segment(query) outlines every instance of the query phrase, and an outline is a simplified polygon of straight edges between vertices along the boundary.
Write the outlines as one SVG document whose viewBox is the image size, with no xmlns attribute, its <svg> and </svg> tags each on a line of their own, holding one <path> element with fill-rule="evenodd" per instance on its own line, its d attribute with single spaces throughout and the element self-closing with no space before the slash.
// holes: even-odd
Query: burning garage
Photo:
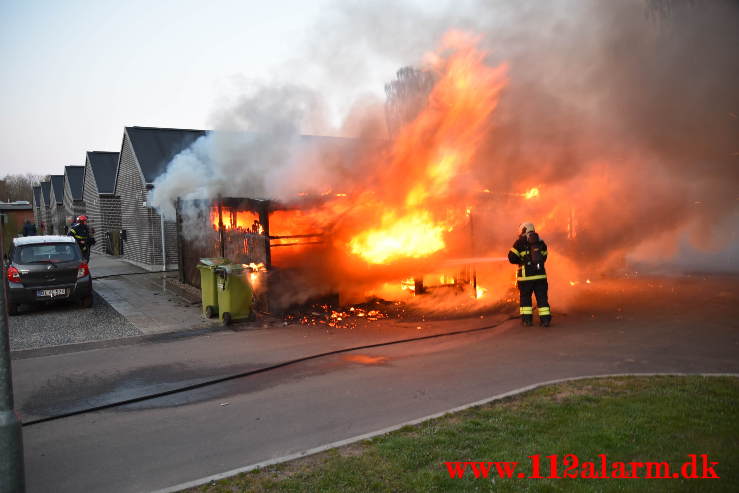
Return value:
<svg viewBox="0 0 739 493">
<path fill-rule="evenodd" d="M 173 162 L 155 190 L 155 201 L 166 210 L 166 201 L 178 198 L 177 214 L 180 237 L 180 270 L 183 281 L 196 283 L 195 265 L 199 257 L 222 256 L 251 266 L 270 310 L 277 310 L 321 296 L 338 296 L 342 303 L 361 301 L 373 296 L 391 299 L 421 290 L 429 276 L 437 285 L 458 287 L 464 299 L 476 302 L 485 290 L 475 285 L 474 249 L 471 219 L 479 189 L 465 183 L 476 151 L 483 140 L 487 119 L 495 108 L 506 79 L 506 66 L 488 67 L 474 49 L 460 46 L 457 54 L 446 62 L 430 95 L 437 104 L 401 129 L 391 140 L 343 139 L 338 147 L 333 140 L 295 135 L 258 137 L 211 133 Z M 241 170 L 249 181 L 234 173 L 221 183 L 217 171 L 208 176 L 210 160 L 235 147 L 233 171 Z M 257 162 L 252 169 L 238 158 L 261 157 L 276 148 L 283 151 L 274 167 Z M 262 165 L 263 173 L 254 173 Z"/>
<path fill-rule="evenodd" d="M 324 231 L 319 223 L 312 220 L 308 209 L 284 206 L 274 201 L 244 198 L 219 198 L 213 201 L 181 201 L 177 203 L 179 262 L 180 280 L 199 287 L 199 275 L 196 267 L 202 257 L 223 257 L 237 263 L 245 264 L 250 271 L 249 278 L 257 296 L 259 308 L 266 311 L 278 311 L 286 307 L 274 296 L 279 290 L 277 285 L 289 278 L 291 269 L 296 267 L 293 262 L 296 255 L 316 255 L 323 244 Z M 184 234 L 185 229 L 199 232 L 196 236 Z M 296 282 L 295 278 L 286 282 Z M 273 289 L 268 289 L 269 282 Z"/>
</svg>

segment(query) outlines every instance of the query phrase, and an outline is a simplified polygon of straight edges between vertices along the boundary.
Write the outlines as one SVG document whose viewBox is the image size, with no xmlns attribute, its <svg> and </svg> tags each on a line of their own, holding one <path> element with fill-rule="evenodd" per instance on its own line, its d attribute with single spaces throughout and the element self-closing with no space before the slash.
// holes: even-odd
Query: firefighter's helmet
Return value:
<svg viewBox="0 0 739 493">
<path fill-rule="evenodd" d="M 77 217 L 77 222 L 81 223 L 85 223 L 87 220 L 88 219 L 86 215 L 81 215 Z"/>
<path fill-rule="evenodd" d="M 524 222 L 519 226 L 520 234 L 523 235 L 532 232 L 536 231 L 535 230 L 534 224 L 530 222 Z"/>
</svg>

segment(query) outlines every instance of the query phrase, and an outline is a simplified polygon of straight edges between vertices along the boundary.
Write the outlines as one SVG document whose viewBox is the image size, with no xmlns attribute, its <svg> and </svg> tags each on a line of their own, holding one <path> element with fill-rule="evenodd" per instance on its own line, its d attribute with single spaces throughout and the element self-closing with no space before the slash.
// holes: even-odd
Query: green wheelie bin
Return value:
<svg viewBox="0 0 739 493">
<path fill-rule="evenodd" d="M 218 313 L 218 303 L 217 286 L 215 269 L 220 265 L 229 263 L 228 259 L 222 258 L 202 258 L 197 266 L 200 273 L 201 296 L 202 302 L 202 311 L 204 316 L 208 318 L 214 318 Z"/>
<path fill-rule="evenodd" d="M 225 264 L 219 266 L 215 269 L 217 289 L 217 297 L 220 319 L 224 325 L 229 325 L 232 321 L 242 319 L 253 320 L 256 318 L 253 309 L 253 291 L 248 279 L 248 275 L 247 268 L 240 264 Z"/>
</svg>

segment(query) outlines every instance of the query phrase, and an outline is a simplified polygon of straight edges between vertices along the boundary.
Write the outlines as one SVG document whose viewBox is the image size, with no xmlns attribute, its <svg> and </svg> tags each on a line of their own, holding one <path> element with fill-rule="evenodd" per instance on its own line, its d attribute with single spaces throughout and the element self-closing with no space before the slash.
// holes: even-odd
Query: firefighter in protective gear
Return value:
<svg viewBox="0 0 739 493">
<path fill-rule="evenodd" d="M 541 325 L 548 327 L 551 322 L 551 314 L 548 299 L 548 284 L 545 266 L 548 253 L 546 244 L 539 238 L 532 223 L 523 223 L 520 227 L 520 235 L 507 255 L 510 263 L 518 265 L 517 276 L 517 284 L 520 295 L 520 312 L 523 325 L 531 326 L 533 322 L 532 294 L 535 294 L 538 308 L 538 312 Z"/>
<path fill-rule="evenodd" d="M 67 235 L 74 237 L 85 259 L 89 261 L 90 253 L 90 247 L 95 244 L 95 238 L 91 235 L 87 225 L 87 218 L 84 214 L 76 218 L 76 222 L 71 227 Z"/>
</svg>

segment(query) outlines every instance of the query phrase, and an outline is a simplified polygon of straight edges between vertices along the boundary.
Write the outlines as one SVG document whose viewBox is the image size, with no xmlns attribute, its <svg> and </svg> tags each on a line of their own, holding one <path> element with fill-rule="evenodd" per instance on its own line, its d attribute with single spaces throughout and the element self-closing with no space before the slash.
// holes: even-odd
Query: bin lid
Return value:
<svg viewBox="0 0 739 493">
<path fill-rule="evenodd" d="M 224 272 L 230 275 L 233 274 L 241 274 L 245 269 L 242 264 L 237 264 L 228 263 L 217 266 L 217 270 Z"/>
<path fill-rule="evenodd" d="M 228 259 L 220 257 L 215 257 L 217 258 L 201 258 L 200 261 L 203 264 L 207 266 L 216 266 L 231 263 Z"/>
</svg>

